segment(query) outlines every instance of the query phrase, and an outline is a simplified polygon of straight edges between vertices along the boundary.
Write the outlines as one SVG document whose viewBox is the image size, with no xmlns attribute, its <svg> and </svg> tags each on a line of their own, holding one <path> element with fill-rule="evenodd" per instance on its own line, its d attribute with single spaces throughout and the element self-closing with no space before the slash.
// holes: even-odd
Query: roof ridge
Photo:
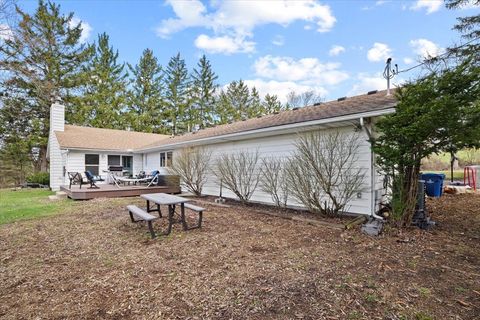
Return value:
<svg viewBox="0 0 480 320">
<path fill-rule="evenodd" d="M 168 137 L 171 135 L 166 134 L 152 133 L 139 131 L 129 130 L 116 129 L 108 128 L 93 127 L 87 126 L 82 126 L 71 124 L 65 124 L 65 126 L 79 128 L 86 129 L 103 130 L 110 131 L 125 132 L 129 132 L 135 134 L 141 134 L 154 135 L 159 136 Z M 59 130 L 55 130 L 53 131 L 57 131 Z"/>
</svg>

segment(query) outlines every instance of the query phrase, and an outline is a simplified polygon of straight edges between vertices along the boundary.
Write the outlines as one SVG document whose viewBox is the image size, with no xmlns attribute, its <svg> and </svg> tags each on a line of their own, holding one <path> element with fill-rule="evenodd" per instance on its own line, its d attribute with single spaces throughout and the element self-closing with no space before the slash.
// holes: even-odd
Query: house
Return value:
<svg viewBox="0 0 480 320">
<path fill-rule="evenodd" d="M 98 166 L 99 172 L 106 167 L 113 155 L 130 156 L 132 160 L 132 172 L 156 170 L 168 166 L 175 161 L 175 154 L 184 147 L 201 146 L 211 151 L 211 170 L 217 157 L 224 153 L 233 153 L 239 150 L 259 152 L 260 156 L 279 157 L 287 157 L 296 149 L 294 144 L 298 137 L 298 133 L 319 130 L 341 130 L 345 132 L 357 131 L 361 128 L 362 143 L 359 149 L 358 166 L 364 168 L 367 176 L 365 190 L 350 203 L 349 212 L 369 215 L 374 213 L 384 193 L 382 176 L 375 167 L 375 158 L 368 141 L 368 132 L 371 132 L 376 118 L 395 111 L 396 101 L 394 95 L 387 95 L 386 91 L 373 91 L 366 94 L 332 101 L 264 116 L 205 129 L 175 137 L 166 137 L 161 135 L 137 133 L 125 131 L 86 128 L 63 125 L 62 118 L 64 114 L 63 106 L 56 104 L 52 106 L 52 126 L 49 143 L 50 151 L 50 162 L 51 186 L 55 191 L 62 183 L 67 184 L 65 172 L 74 171 L 82 171 Z M 211 173 L 202 193 L 209 195 L 219 195 L 219 180 Z M 272 203 L 271 197 L 257 188 L 250 201 L 265 203 Z M 222 194 L 226 197 L 235 198 L 234 194 L 224 189 Z M 113 142 L 120 138 L 125 133 L 124 141 L 118 144 Z M 301 206 L 292 199 L 288 205 Z"/>
<path fill-rule="evenodd" d="M 52 104 L 50 118 L 50 132 L 47 149 L 50 165 L 50 188 L 55 191 L 59 190 L 61 185 L 69 185 L 68 172 L 83 172 L 88 170 L 97 175 L 107 178 L 105 173 L 110 165 L 123 166 L 123 169 L 133 174 L 143 170 L 144 166 L 142 154 L 133 151 L 169 138 L 168 135 L 155 134 L 130 131 L 85 127 L 70 125 L 65 124 L 65 107 L 60 104 Z M 103 183 L 107 183 L 109 179 L 105 179 Z"/>
</svg>

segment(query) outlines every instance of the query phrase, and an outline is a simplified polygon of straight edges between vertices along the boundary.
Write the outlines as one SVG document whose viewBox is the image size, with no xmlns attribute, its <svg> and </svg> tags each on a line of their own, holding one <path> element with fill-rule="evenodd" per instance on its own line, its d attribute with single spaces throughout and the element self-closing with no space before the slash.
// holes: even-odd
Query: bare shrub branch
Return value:
<svg viewBox="0 0 480 320">
<path fill-rule="evenodd" d="M 216 176 L 220 179 L 227 189 L 231 190 L 239 199 L 242 203 L 246 203 L 250 199 L 258 185 L 260 176 L 256 170 L 259 159 L 259 154 L 257 149 L 253 154 L 246 151 L 240 151 L 234 154 L 221 154 L 216 161 L 216 169 L 214 172 Z"/>
<path fill-rule="evenodd" d="M 277 207 L 286 207 L 288 199 L 288 187 L 286 165 L 282 160 L 277 158 L 272 157 L 270 158 L 262 160 L 261 173 L 261 190 L 271 195 L 273 201 Z"/>
<path fill-rule="evenodd" d="M 176 156 L 171 168 L 174 173 L 180 176 L 182 183 L 187 189 L 189 191 L 198 196 L 201 195 L 203 187 L 207 180 L 207 176 L 211 153 L 207 150 L 203 148 L 183 148 Z"/>
<path fill-rule="evenodd" d="M 297 149 L 293 155 L 288 166 L 288 172 L 287 179 L 295 198 L 311 211 L 325 215 L 336 215 L 345 211 L 348 204 L 356 194 L 364 189 L 365 170 L 357 167 L 358 155 L 360 140 L 358 134 L 347 134 L 337 131 L 325 133 L 319 132 L 309 133 L 301 136 L 296 143 Z"/>
</svg>

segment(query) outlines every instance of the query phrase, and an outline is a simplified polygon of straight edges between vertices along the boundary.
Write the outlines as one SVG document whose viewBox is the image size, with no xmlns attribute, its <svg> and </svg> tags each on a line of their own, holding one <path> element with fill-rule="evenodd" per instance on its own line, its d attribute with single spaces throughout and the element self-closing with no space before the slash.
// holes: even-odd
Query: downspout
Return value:
<svg viewBox="0 0 480 320">
<path fill-rule="evenodd" d="M 370 146 L 370 178 L 371 206 L 371 211 L 370 216 L 375 219 L 382 220 L 384 220 L 382 216 L 376 215 L 375 210 L 376 205 L 375 188 L 375 156 L 373 150 L 374 149 Z M 364 118 L 362 116 L 360 119 L 360 124 L 361 128 L 365 129 L 366 134 L 371 140 L 372 136 L 371 132 L 365 124 Z"/>
</svg>

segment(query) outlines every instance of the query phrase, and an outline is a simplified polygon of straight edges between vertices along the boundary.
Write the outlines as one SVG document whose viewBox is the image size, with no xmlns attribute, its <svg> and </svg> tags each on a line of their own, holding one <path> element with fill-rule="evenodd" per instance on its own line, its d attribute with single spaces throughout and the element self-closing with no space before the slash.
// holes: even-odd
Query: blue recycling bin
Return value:
<svg viewBox="0 0 480 320">
<path fill-rule="evenodd" d="M 445 178 L 445 174 L 430 173 L 426 173 L 421 175 L 421 179 L 425 181 L 426 190 L 426 194 L 431 197 L 440 197 L 443 193 L 443 182 Z"/>
</svg>

